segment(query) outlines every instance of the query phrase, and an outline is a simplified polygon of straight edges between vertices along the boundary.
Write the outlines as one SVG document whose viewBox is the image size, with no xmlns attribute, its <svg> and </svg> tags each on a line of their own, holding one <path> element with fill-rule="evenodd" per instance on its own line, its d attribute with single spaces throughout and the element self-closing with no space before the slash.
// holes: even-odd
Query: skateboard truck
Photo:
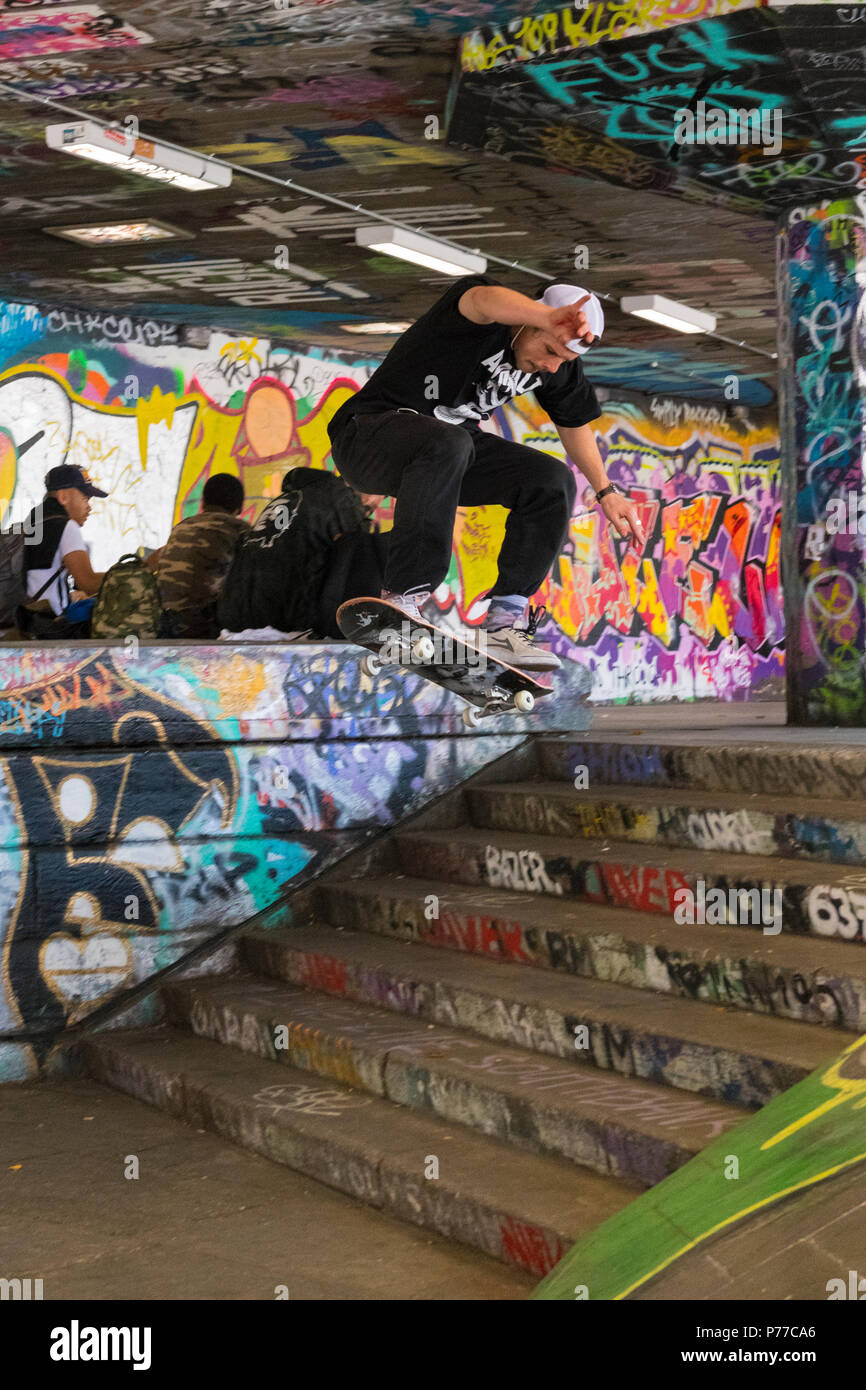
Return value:
<svg viewBox="0 0 866 1390">
<path fill-rule="evenodd" d="M 391 665 L 404 666 L 408 664 L 405 660 L 393 660 L 382 654 L 396 642 L 399 650 L 403 643 L 399 634 L 391 630 L 385 630 L 380 635 L 382 643 L 378 653 L 368 652 L 362 660 L 361 669 L 368 677 L 375 677 L 385 668 Z M 411 662 L 420 665 L 426 665 L 433 661 L 436 653 L 433 640 L 427 632 L 417 631 L 412 634 L 411 644 L 409 648 Z"/>
<path fill-rule="evenodd" d="M 531 691 L 521 690 L 515 693 L 513 697 L 497 698 L 492 698 L 482 707 L 468 703 L 462 714 L 462 719 L 465 726 L 469 728 L 476 728 L 484 718 L 506 713 L 513 708 L 518 712 L 528 714 L 533 710 L 536 702 L 535 698 Z"/>
</svg>

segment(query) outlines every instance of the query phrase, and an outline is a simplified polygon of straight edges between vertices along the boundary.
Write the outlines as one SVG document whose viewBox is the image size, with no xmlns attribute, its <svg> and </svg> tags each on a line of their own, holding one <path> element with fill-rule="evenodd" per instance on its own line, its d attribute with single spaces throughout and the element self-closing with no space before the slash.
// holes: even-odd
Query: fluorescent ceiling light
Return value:
<svg viewBox="0 0 866 1390">
<path fill-rule="evenodd" d="M 458 276 L 470 273 L 482 273 L 486 270 L 487 262 L 485 257 L 453 248 L 435 239 L 398 227 L 385 224 L 369 224 L 355 229 L 356 244 L 367 249 L 379 251 L 447 275 Z"/>
<path fill-rule="evenodd" d="M 231 170 L 195 153 L 171 149 L 156 142 L 90 121 L 74 124 L 60 124 L 46 127 L 46 142 L 48 147 L 191 191 L 230 186 Z"/>
<path fill-rule="evenodd" d="M 60 227 L 47 227 L 43 229 L 47 233 L 87 246 L 97 246 L 148 242 L 167 239 L 190 238 L 192 234 L 173 227 L 169 224 L 152 220 L 133 221 Z"/>
<path fill-rule="evenodd" d="M 411 327 L 411 322 L 383 322 L 349 323 L 341 324 L 340 327 L 346 331 L 358 334 L 398 335 Z"/>
<path fill-rule="evenodd" d="M 623 297 L 620 301 L 620 307 L 623 311 L 680 332 L 695 334 L 704 332 L 709 334 L 715 330 L 717 321 L 715 316 L 657 295 Z"/>
</svg>

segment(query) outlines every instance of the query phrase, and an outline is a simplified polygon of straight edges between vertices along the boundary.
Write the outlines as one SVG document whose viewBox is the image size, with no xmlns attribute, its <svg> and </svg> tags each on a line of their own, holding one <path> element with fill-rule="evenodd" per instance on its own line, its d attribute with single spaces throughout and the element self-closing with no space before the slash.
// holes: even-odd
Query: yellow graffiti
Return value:
<svg viewBox="0 0 866 1390">
<path fill-rule="evenodd" d="M 10 506 L 16 478 L 16 453 L 13 441 L 7 433 L 0 428 L 0 522 L 4 517 L 6 512 Z"/>
<path fill-rule="evenodd" d="M 573 540 L 574 563 L 578 565 L 589 565 L 593 562 L 598 543 L 598 536 L 599 516 L 596 511 L 582 513 L 573 519 L 569 530 Z"/>
<path fill-rule="evenodd" d="M 496 559 L 504 539 L 507 513 L 499 506 L 465 508 L 458 511 L 454 537 L 454 546 L 459 573 L 463 613 L 468 612 L 474 602 L 495 584 L 497 569 Z"/>
<path fill-rule="evenodd" d="M 636 554 L 630 549 L 622 560 L 621 568 L 632 607 L 643 620 L 649 631 L 667 646 L 675 639 L 675 629 L 673 615 L 669 614 L 660 593 L 655 569 L 650 559 L 639 562 Z M 638 582 L 638 569 L 642 574 L 643 583 Z"/>
<path fill-rule="evenodd" d="M 255 350 L 259 339 L 253 339 L 226 343 L 220 350 L 219 356 L 227 358 L 233 364 L 248 365 L 255 362 L 261 370 L 262 362 Z"/>
<path fill-rule="evenodd" d="M 164 394 L 157 385 L 153 390 L 149 401 L 140 397 L 135 408 L 130 408 L 128 414 L 135 414 L 137 418 L 137 428 L 139 455 L 143 469 L 146 469 L 149 445 L 149 433 L 151 426 L 164 424 L 170 431 L 173 425 L 177 398 L 173 393 Z"/>
<path fill-rule="evenodd" d="M 379 162 L 389 164 L 419 164 L 438 165 L 460 163 L 460 157 L 453 152 L 438 148 L 435 141 L 414 145 L 406 144 L 399 140 L 365 135 L 353 135 L 348 134 L 326 138 L 322 141 L 336 154 L 362 169 L 365 163 L 378 166 Z"/>
<path fill-rule="evenodd" d="M 573 641 L 577 640 L 584 617 L 584 605 L 580 602 L 575 586 L 575 567 L 570 564 L 565 556 L 560 556 L 558 561 L 559 575 L 558 584 L 547 583 L 544 594 L 544 600 L 557 626 Z"/>
<path fill-rule="evenodd" d="M 244 514 L 251 521 L 268 500 L 279 494 L 283 473 L 298 465 L 327 468 L 330 452 L 327 424 L 340 405 L 358 388 L 349 380 L 327 393 L 322 405 L 298 423 L 293 396 L 286 388 L 263 378 L 253 382 L 241 406 L 234 408 L 217 404 L 198 388 L 178 394 L 155 386 L 148 398 L 142 396 L 128 404 L 104 404 L 76 393 L 61 374 L 40 364 L 11 368 L 0 374 L 0 382 L 32 376 L 58 384 L 71 404 L 85 413 L 85 422 L 66 437 L 60 420 L 45 421 L 45 442 L 59 455 L 93 471 L 96 483 L 109 474 L 113 475 L 113 500 L 123 502 L 122 491 L 133 483 L 137 471 L 147 474 L 148 461 L 164 449 L 182 411 L 192 412 L 192 424 L 178 469 L 172 521 L 179 521 L 189 507 L 189 498 L 212 472 L 226 472 L 243 479 L 248 504 Z M 10 431 L 0 429 L 0 518 L 10 505 L 18 475 L 16 447 Z M 100 439 L 99 421 L 103 418 L 127 420 L 131 435 L 127 447 Z M 256 338 L 226 345 L 235 356 L 255 360 Z M 170 442 L 179 451 L 180 440 Z"/>
<path fill-rule="evenodd" d="M 553 54 L 572 48 L 593 46 L 600 43 L 722 15 L 742 7 L 754 5 L 755 0 L 598 0 L 584 6 L 574 5 L 540 15 L 530 15 L 513 21 L 507 26 L 513 37 L 509 42 L 498 27 L 493 30 L 477 30 L 466 36 L 461 43 L 460 61 L 462 72 L 486 71 L 495 66 L 528 60 L 542 53 Z"/>
<path fill-rule="evenodd" d="M 297 432 L 302 445 L 308 451 L 312 467 L 323 467 L 330 454 L 331 445 L 327 432 L 328 424 L 344 401 L 355 394 L 355 387 L 336 386 L 328 395 L 321 408 L 307 416 L 304 421 L 298 423 Z"/>
<path fill-rule="evenodd" d="M 303 148 L 301 141 L 286 138 L 280 142 L 262 140 L 223 144 L 211 147 L 204 147 L 202 152 L 218 157 L 223 157 L 229 160 L 237 159 L 248 165 L 286 162 L 292 158 L 293 153 Z"/>
<path fill-rule="evenodd" d="M 252 659 L 241 653 L 236 653 L 228 663 L 218 663 L 211 674 L 211 684 L 218 690 L 220 707 L 242 712 L 245 718 L 253 717 L 260 696 L 267 691 L 268 683 L 264 661 Z"/>
<path fill-rule="evenodd" d="M 842 1071 L 848 1061 L 863 1050 L 865 1040 L 861 1037 L 850 1045 L 828 1068 L 821 1078 L 822 1084 L 837 1090 L 837 1094 L 798 1118 L 762 1144 L 762 1150 L 772 1148 L 841 1104 L 850 1101 L 853 1109 L 862 1109 L 866 1104 L 866 1076 L 845 1076 Z M 862 1066 L 862 1059 L 857 1057 L 857 1065 Z"/>
</svg>

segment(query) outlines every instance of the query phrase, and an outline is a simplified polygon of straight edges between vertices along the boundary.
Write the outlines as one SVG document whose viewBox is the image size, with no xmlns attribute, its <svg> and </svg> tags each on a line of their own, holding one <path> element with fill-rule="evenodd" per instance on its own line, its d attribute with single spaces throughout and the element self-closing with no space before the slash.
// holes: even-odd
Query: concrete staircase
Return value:
<svg viewBox="0 0 866 1390">
<path fill-rule="evenodd" d="M 482 777 L 324 877 L 304 902 L 303 925 L 246 936 L 243 973 L 184 980 L 164 989 L 170 1025 L 148 1031 L 102 1033 L 79 1046 L 92 1076 L 410 1222 L 428 1227 L 541 1276 L 573 1242 L 701 1151 L 711 1140 L 841 1051 L 866 1020 L 866 800 L 866 749 L 747 742 L 703 743 L 694 737 L 661 743 L 627 738 L 540 737 L 491 777 Z M 676 893 L 710 886 L 781 891 L 781 932 L 767 935 L 757 925 L 675 923 Z"/>
</svg>

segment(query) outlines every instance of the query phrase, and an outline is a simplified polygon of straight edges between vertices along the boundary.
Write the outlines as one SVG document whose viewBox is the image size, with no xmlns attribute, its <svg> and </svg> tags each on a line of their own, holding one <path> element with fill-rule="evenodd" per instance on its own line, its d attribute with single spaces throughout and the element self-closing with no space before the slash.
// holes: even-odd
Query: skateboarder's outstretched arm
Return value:
<svg viewBox="0 0 866 1390">
<path fill-rule="evenodd" d="M 598 494 L 610 485 L 591 424 L 576 427 L 557 427 L 558 434 L 568 455 L 586 478 L 590 486 Z M 645 538 L 635 503 L 617 492 L 612 490 L 597 503 L 609 522 L 622 537 L 632 537 L 638 544 L 643 544 Z"/>
<path fill-rule="evenodd" d="M 555 308 L 499 285 L 480 285 L 467 290 L 458 301 L 459 313 L 476 324 L 498 323 L 509 326 L 532 327 L 542 330 L 551 347 L 555 347 L 557 356 L 564 360 L 573 360 L 577 354 L 566 346 L 571 340 L 580 339 L 591 345 L 594 337 L 582 307 L 590 298 L 589 293 L 575 303 Z"/>
</svg>

